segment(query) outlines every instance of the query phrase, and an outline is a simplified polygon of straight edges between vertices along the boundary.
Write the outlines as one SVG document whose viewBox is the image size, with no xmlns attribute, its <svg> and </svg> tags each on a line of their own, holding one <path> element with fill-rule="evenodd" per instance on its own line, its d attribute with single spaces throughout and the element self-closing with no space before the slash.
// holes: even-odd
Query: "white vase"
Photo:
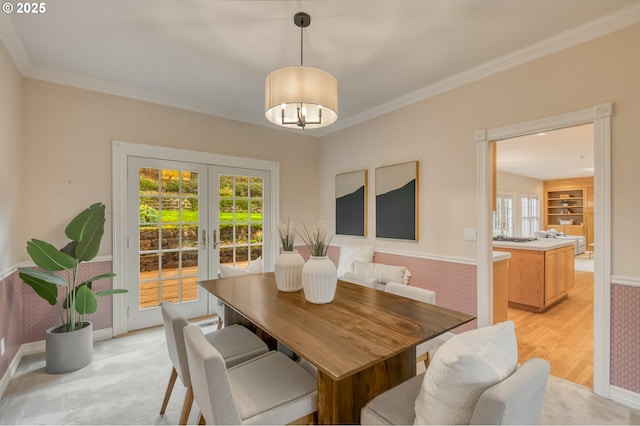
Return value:
<svg viewBox="0 0 640 426">
<path fill-rule="evenodd" d="M 311 256 L 309 260 L 306 262 L 302 271 L 302 283 L 306 300 L 312 303 L 322 304 L 331 302 L 334 298 L 337 284 L 337 272 L 336 267 L 332 261 L 326 256 Z"/>
<path fill-rule="evenodd" d="M 276 260 L 274 270 L 276 283 L 278 290 L 285 292 L 294 292 L 302 289 L 302 272 L 305 262 L 303 258 L 296 249 L 291 251 L 283 251 Z"/>
</svg>

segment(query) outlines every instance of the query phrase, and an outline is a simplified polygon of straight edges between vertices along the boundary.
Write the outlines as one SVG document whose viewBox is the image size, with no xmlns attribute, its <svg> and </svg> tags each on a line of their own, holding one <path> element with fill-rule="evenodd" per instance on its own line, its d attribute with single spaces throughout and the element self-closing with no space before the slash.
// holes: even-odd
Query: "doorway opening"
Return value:
<svg viewBox="0 0 640 426">
<path fill-rule="evenodd" d="M 474 133 L 477 156 L 477 203 L 476 207 L 477 221 L 477 315 L 479 327 L 493 323 L 493 242 L 492 235 L 493 225 L 491 212 L 495 196 L 495 185 L 493 179 L 493 145 L 495 141 L 589 123 L 593 123 L 594 159 L 594 197 L 595 201 L 594 218 L 594 240 L 598 242 L 598 246 L 594 253 L 594 299 L 593 389 L 595 394 L 608 398 L 610 393 L 610 370 L 611 260 L 611 179 L 610 146 L 611 133 L 610 126 L 613 107 L 611 103 L 596 105 L 590 108 L 494 129 L 479 130 Z"/>
<path fill-rule="evenodd" d="M 570 245 L 571 250 L 561 268 L 546 265 L 546 273 L 566 276 L 566 288 L 558 289 L 557 301 L 540 312 L 533 312 L 519 304 L 525 300 L 517 285 L 507 291 L 509 303 L 506 318 L 514 322 L 518 339 L 518 351 L 520 363 L 534 356 L 550 361 L 552 375 L 593 388 L 593 259 L 589 250 L 593 240 L 593 185 L 594 163 L 593 124 L 580 125 L 496 141 L 496 210 L 494 214 L 494 234 L 521 237 L 534 237 L 540 240 Z M 520 267 L 535 272 L 537 265 L 525 263 L 535 259 L 527 256 L 518 256 L 510 261 L 511 281 L 517 280 Z M 524 251 L 528 246 L 524 243 L 509 250 Z M 561 282 L 561 277 L 551 277 L 557 283 Z M 505 210 L 504 205 L 513 206 Z"/>
</svg>

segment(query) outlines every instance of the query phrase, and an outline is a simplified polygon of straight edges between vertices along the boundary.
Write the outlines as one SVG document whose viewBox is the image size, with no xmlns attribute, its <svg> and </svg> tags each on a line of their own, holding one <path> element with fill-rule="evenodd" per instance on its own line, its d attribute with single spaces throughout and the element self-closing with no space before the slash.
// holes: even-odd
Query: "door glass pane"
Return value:
<svg viewBox="0 0 640 426">
<path fill-rule="evenodd" d="M 199 197 L 198 182 L 199 174 L 188 170 L 149 168 L 139 168 L 139 176 L 140 244 L 139 248 L 140 270 L 140 309 L 156 307 L 161 301 L 168 300 L 178 303 L 197 299 L 198 249 L 198 226 L 199 220 L 198 213 Z"/>
<path fill-rule="evenodd" d="M 241 267 L 246 267 L 250 259 L 254 260 L 262 255 L 263 209 L 263 178 L 241 176 L 219 175 L 219 192 L 220 254 L 220 263 Z"/>
</svg>

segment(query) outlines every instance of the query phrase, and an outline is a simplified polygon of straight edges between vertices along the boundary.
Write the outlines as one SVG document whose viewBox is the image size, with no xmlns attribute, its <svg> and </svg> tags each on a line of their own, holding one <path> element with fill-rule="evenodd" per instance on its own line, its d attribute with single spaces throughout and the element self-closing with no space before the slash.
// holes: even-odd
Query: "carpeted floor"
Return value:
<svg viewBox="0 0 640 426">
<path fill-rule="evenodd" d="M 162 328 L 135 334 L 126 337 L 95 343 L 94 362 L 80 371 L 62 375 L 49 375 L 44 372 L 44 355 L 35 355 L 24 358 L 15 376 L 0 403 L 0 424 L 109 424 L 113 425 L 132 424 L 177 424 L 185 392 L 181 384 L 177 383 L 166 413 L 161 417 L 159 410 L 171 368 Z M 541 419 L 541 424 L 640 424 L 640 412 L 594 395 L 589 389 L 552 376 L 548 387 Z M 188 424 L 197 424 L 198 409 L 195 402 Z M 425 367 L 419 363 L 419 373 Z"/>
</svg>

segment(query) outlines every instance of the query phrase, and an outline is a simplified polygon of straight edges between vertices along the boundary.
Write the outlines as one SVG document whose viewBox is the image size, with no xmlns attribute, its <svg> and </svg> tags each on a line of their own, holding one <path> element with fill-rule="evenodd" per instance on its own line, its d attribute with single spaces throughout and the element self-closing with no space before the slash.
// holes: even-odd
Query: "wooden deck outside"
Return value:
<svg viewBox="0 0 640 426">
<path fill-rule="evenodd" d="M 139 305 L 140 309 L 156 307 L 163 301 L 171 301 L 175 303 L 182 301 L 187 301 L 196 300 L 198 296 L 198 267 L 190 267 L 182 268 L 182 299 L 180 299 L 179 281 L 179 269 L 164 269 L 163 272 L 164 279 L 162 281 L 162 300 L 160 300 L 159 289 L 159 280 L 153 278 L 158 278 L 158 271 L 141 272 L 139 275 L 141 281 L 145 281 L 140 283 L 140 301 Z M 237 262 L 236 267 L 246 267 L 249 262 Z"/>
</svg>

